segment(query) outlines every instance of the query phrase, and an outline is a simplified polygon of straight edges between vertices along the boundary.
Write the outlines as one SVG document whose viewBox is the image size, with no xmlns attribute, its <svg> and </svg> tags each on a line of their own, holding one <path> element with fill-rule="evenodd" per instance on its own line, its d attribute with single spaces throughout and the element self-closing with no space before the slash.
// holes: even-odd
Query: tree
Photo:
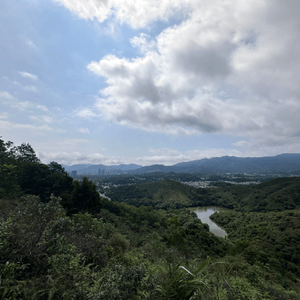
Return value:
<svg viewBox="0 0 300 300">
<path fill-rule="evenodd" d="M 11 151 L 10 151 L 12 147 L 13 143 L 9 141 L 7 142 L 3 142 L 5 141 L 0 138 L 0 167 L 4 165 L 4 164 L 8 164 L 11 157 Z"/>
<path fill-rule="evenodd" d="M 16 176 L 17 169 L 16 166 L 16 162 L 14 159 L 13 150 L 12 152 L 13 147 L 13 143 L 9 141 L 6 142 L 0 138 L 0 197 L 6 197 L 9 195 L 13 197 L 18 196 L 20 192 L 20 187 L 18 184 Z"/>
<path fill-rule="evenodd" d="M 19 162 L 23 163 L 24 162 L 37 163 L 41 163 L 39 159 L 37 157 L 34 150 L 29 143 L 25 144 L 26 143 L 23 143 L 19 146 L 17 146 L 13 148 L 14 155 L 16 160 Z"/>
<path fill-rule="evenodd" d="M 61 197 L 64 198 L 69 196 L 66 195 L 70 194 L 73 188 L 72 184 L 73 180 L 64 170 L 61 165 L 55 162 L 51 162 L 49 166 L 41 163 L 31 162 L 24 162 L 19 165 L 18 181 L 24 193 L 39 196 L 43 202 L 48 202 L 50 199 L 50 195 L 52 194 L 57 197 Z"/>
<path fill-rule="evenodd" d="M 67 197 L 67 198 L 71 195 L 69 195 L 72 191 L 73 187 L 72 182 L 73 184 L 73 179 L 68 174 L 61 165 L 53 161 L 48 166 L 50 170 L 51 174 L 49 175 L 47 179 L 49 183 L 51 183 L 52 188 L 51 191 L 55 196 L 59 196 L 63 198 Z"/>
<path fill-rule="evenodd" d="M 52 183 L 47 179 L 51 176 L 51 172 L 48 167 L 49 166 L 39 163 L 35 163 L 27 162 L 22 164 L 19 168 L 18 181 L 24 193 L 33 195 L 40 196 L 40 199 L 45 202 L 50 200 L 50 196 L 52 192 Z"/>
<path fill-rule="evenodd" d="M 65 175 L 68 173 L 64 171 L 66 170 L 61 166 L 61 165 L 56 162 L 53 161 L 49 163 L 48 166 L 50 170 L 61 174 L 64 175 Z"/>
<path fill-rule="evenodd" d="M 98 213 L 102 205 L 101 200 L 99 193 L 96 189 L 96 185 L 91 182 L 87 177 L 83 177 L 82 183 L 76 180 L 73 183 L 73 189 L 70 196 L 63 198 L 62 205 L 67 209 L 69 214 L 81 212 Z"/>
<path fill-rule="evenodd" d="M 72 184 L 73 180 L 67 173 L 61 165 L 55 162 L 52 162 L 48 165 L 42 164 L 36 155 L 32 147 L 28 144 L 23 143 L 19 146 L 13 146 L 12 142 L 6 142 L 0 138 L 0 197 L 13 197 L 18 196 L 21 194 L 30 194 L 40 196 L 41 201 L 48 202 L 52 193 L 57 197 L 64 197 L 71 193 L 73 188 Z"/>
</svg>

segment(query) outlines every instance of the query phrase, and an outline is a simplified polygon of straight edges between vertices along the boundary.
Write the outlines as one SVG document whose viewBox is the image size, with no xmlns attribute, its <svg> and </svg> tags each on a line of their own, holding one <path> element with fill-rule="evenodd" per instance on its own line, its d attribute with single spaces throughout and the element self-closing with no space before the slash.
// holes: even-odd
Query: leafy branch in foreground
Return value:
<svg viewBox="0 0 300 300">
<path fill-rule="evenodd" d="M 172 299 L 176 300 L 185 299 L 194 299 L 201 291 L 200 286 L 206 284 L 203 280 L 204 276 L 202 272 L 208 264 L 210 259 L 209 258 L 201 264 L 199 268 L 194 271 L 193 273 L 183 266 L 177 265 L 169 265 L 169 268 L 166 280 L 162 286 L 158 286 L 154 289 L 161 295 L 162 299 Z"/>
</svg>

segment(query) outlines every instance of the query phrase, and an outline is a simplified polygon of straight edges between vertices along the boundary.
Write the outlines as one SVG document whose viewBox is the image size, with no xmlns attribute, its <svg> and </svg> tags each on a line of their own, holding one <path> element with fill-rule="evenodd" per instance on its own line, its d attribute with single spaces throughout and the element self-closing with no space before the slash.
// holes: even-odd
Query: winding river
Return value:
<svg viewBox="0 0 300 300">
<path fill-rule="evenodd" d="M 197 217 L 202 221 L 200 222 L 205 223 L 209 225 L 210 232 L 211 232 L 217 236 L 220 237 L 225 238 L 227 235 L 226 231 L 225 231 L 221 228 L 215 223 L 209 217 L 217 211 L 218 212 L 222 211 L 227 210 L 227 209 L 220 207 L 195 207 L 197 208 L 193 208 L 193 210 L 197 215 Z"/>
</svg>

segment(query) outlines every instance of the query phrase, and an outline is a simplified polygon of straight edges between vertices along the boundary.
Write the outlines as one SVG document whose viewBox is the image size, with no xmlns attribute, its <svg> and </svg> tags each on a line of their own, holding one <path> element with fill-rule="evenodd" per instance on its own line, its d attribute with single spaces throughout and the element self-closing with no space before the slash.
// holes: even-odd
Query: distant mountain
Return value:
<svg viewBox="0 0 300 300">
<path fill-rule="evenodd" d="M 228 156 L 204 159 L 180 163 L 170 166 L 166 166 L 159 164 L 144 167 L 136 164 L 123 164 L 112 166 L 108 166 L 101 164 L 97 165 L 85 164 L 78 164 L 70 166 L 62 165 L 68 173 L 69 172 L 76 170 L 78 175 L 85 174 L 98 174 L 98 170 L 101 169 L 106 174 L 124 173 L 139 174 L 158 172 L 192 173 L 213 174 L 236 173 L 259 174 L 274 174 L 278 173 L 288 175 L 300 175 L 300 154 L 280 154 L 282 155 L 263 157 L 247 157 L 245 158 L 232 156 Z"/>
<path fill-rule="evenodd" d="M 92 165 L 90 164 L 78 164 L 70 166 L 62 164 L 62 167 L 68 172 L 75 170 L 78 170 L 86 168 Z"/>
<path fill-rule="evenodd" d="M 141 165 L 133 164 L 123 164 L 116 166 L 112 166 L 113 168 L 124 171 L 133 170 L 143 167 Z"/>
<path fill-rule="evenodd" d="M 300 154 L 282 154 L 271 157 L 250 157 L 244 158 L 232 156 L 228 156 L 184 162 L 167 167 L 163 165 L 155 165 L 144 167 L 131 171 L 131 173 L 140 174 L 154 172 L 166 172 L 189 173 L 201 173 L 205 174 L 210 173 L 212 174 L 217 173 L 248 173 L 265 174 L 284 173 L 288 175 L 293 173 L 298 174 L 300 169 Z"/>
<path fill-rule="evenodd" d="M 165 166 L 163 165 L 158 164 L 149 166 L 141 167 L 130 172 L 131 173 L 137 174 L 141 174 L 157 172 L 172 172 L 173 170 L 173 166 Z"/>
<path fill-rule="evenodd" d="M 101 164 L 96 165 L 86 164 L 77 164 L 75 165 L 70 166 L 64 165 L 62 165 L 65 169 L 67 172 L 76 171 L 78 175 L 85 174 L 98 174 L 98 170 L 111 171 L 115 170 L 119 173 L 121 173 L 134 170 L 142 167 L 141 165 L 131 164 L 125 165 L 127 164 L 116 165 L 112 166 L 108 166 Z"/>
</svg>

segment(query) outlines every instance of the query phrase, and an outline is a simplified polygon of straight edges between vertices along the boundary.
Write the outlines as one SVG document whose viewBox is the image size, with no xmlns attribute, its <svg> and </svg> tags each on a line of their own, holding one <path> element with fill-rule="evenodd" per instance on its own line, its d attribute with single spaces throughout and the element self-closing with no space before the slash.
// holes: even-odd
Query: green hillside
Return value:
<svg viewBox="0 0 300 300">
<path fill-rule="evenodd" d="M 111 193 L 117 201 L 101 200 L 94 184 L 86 178 L 81 181 L 73 181 L 55 161 L 45 166 L 37 159 L 30 145 L 13 146 L 0 140 L 0 298 L 8 300 L 96 300 L 100 299 L 115 300 L 217 300 L 298 300 L 300 292 L 299 281 L 299 262 L 300 210 L 285 210 L 286 202 L 297 207 L 298 181 L 294 178 L 271 181 L 255 187 L 234 186 L 225 188 L 195 189 L 175 181 L 164 181 L 156 183 L 135 185 L 113 189 Z M 195 206 L 202 203 L 219 204 L 236 207 L 239 211 L 234 210 L 214 215 L 215 220 L 228 231 L 230 239 L 218 238 L 209 232 L 209 227 L 201 222 L 191 210 L 179 207 Z M 263 206 L 264 212 L 247 212 L 257 210 L 261 201 L 267 201 L 267 205 Z M 245 202 L 256 194 L 258 200 Z M 243 201 L 248 205 L 243 212 Z"/>
<path fill-rule="evenodd" d="M 217 205 L 244 211 L 280 211 L 288 209 L 300 208 L 300 177 L 290 177 L 288 178 L 278 178 L 267 181 L 258 185 L 246 186 L 233 186 L 222 188 L 212 188 L 208 190 L 198 190 L 198 200 L 205 205 Z"/>
<path fill-rule="evenodd" d="M 163 208 L 161 209 L 170 208 L 172 209 L 177 208 L 188 207 L 193 206 L 193 200 L 196 196 L 196 189 L 180 183 L 176 181 L 159 181 L 161 182 L 148 183 L 144 183 L 136 185 L 126 186 L 122 186 L 111 189 L 110 191 L 106 193 L 113 201 L 121 202 L 125 202 L 132 205 L 136 206 L 147 205 L 157 209 Z"/>
<path fill-rule="evenodd" d="M 203 189 L 201 188 L 197 189 L 180 183 L 176 181 L 165 181 L 126 186 L 122 186 L 111 189 L 107 194 L 113 201 L 124 202 L 136 206 L 147 205 L 159 209 L 159 208 L 168 209 L 198 206 L 204 206 L 215 205 L 237 210 L 250 211 L 280 211 L 288 209 L 300 208 L 300 177 L 290 177 L 288 178 L 278 178 L 256 185 L 247 186 L 237 185 L 232 185 L 225 187 L 216 187 Z"/>
<path fill-rule="evenodd" d="M 289 209 L 300 208 L 300 177 L 291 177 L 289 178 L 279 178 L 268 181 L 257 185 L 249 195 L 243 198 L 243 199 L 240 203 L 242 207 L 246 207 L 250 210 L 256 211 L 255 210 L 259 211 L 263 210 L 270 211 L 284 210 Z"/>
<path fill-rule="evenodd" d="M 271 270 L 282 281 L 284 285 L 288 285 L 289 280 L 295 283 L 299 281 L 300 273 L 300 211 L 299 207 L 300 193 L 300 178 L 296 177 L 278 178 L 257 185 L 246 186 L 238 185 L 233 185 L 225 187 L 216 187 L 204 189 L 197 189 L 187 186 L 175 181 L 164 181 L 157 183 L 139 185 L 127 187 L 124 191 L 122 200 L 117 198 L 122 192 L 122 187 L 118 188 L 118 193 L 112 193 L 116 200 L 127 202 L 130 198 L 133 205 L 151 205 L 155 208 L 161 208 L 170 209 L 176 207 L 209 206 L 214 205 L 226 207 L 233 210 L 214 214 L 211 218 L 228 232 L 228 238 L 233 244 L 228 254 L 242 257 L 248 264 L 262 267 Z M 252 275 L 254 281 L 258 280 L 256 276 Z"/>
<path fill-rule="evenodd" d="M 227 231 L 229 239 L 241 246 L 241 250 L 249 262 L 260 261 L 263 265 L 267 265 L 290 276 L 295 273 L 300 278 L 300 210 L 286 210 L 286 211 L 262 213 L 252 212 L 245 212 L 228 211 L 215 214 L 210 218 L 220 225 Z"/>
</svg>

